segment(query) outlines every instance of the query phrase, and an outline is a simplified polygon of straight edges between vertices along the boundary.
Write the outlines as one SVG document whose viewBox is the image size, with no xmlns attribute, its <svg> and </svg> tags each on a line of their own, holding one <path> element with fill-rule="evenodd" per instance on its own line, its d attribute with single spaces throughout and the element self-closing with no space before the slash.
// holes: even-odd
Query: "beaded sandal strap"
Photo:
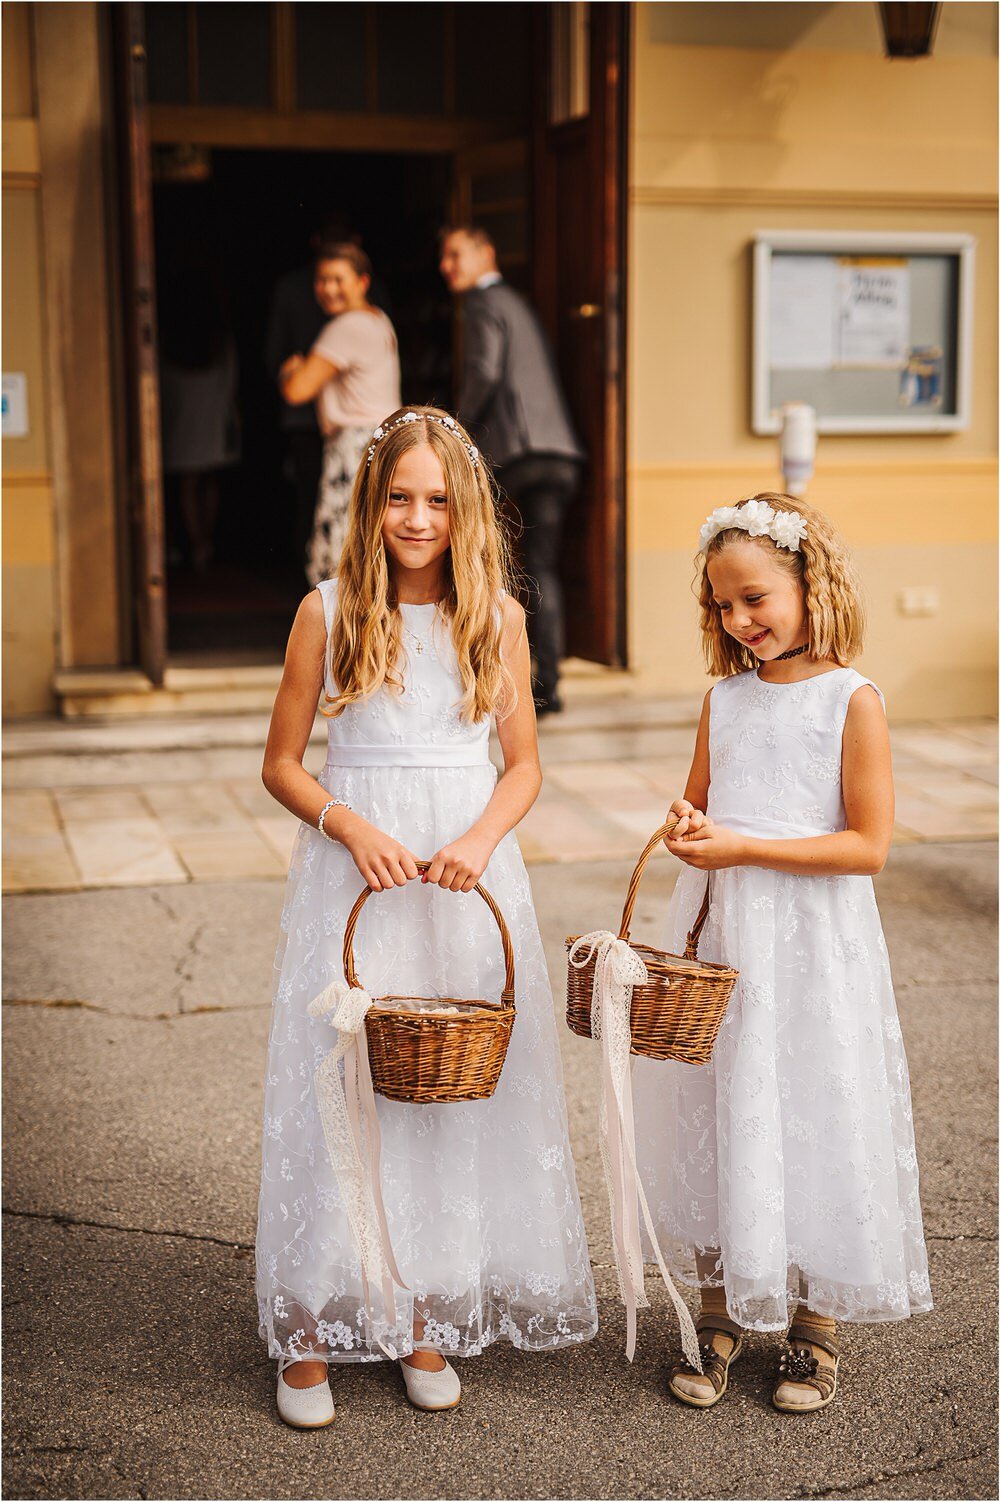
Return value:
<svg viewBox="0 0 1000 1502">
<path fill-rule="evenodd" d="M 700 1333 L 705 1330 L 710 1330 L 727 1334 L 738 1340 L 742 1338 L 745 1332 L 738 1324 L 725 1316 L 708 1313 L 704 1313 L 697 1318 L 695 1325 L 696 1332 Z"/>
<path fill-rule="evenodd" d="M 841 1349 L 839 1343 L 832 1337 L 805 1322 L 793 1322 L 788 1330 L 787 1339 L 789 1343 L 798 1341 L 805 1342 L 818 1347 L 826 1352 L 836 1360 L 841 1357 Z"/>
</svg>

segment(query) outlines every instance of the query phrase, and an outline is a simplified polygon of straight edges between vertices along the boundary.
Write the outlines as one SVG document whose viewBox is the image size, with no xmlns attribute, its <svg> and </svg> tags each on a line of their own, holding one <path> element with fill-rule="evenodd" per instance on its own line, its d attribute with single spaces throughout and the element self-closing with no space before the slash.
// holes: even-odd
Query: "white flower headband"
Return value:
<svg viewBox="0 0 1000 1502">
<path fill-rule="evenodd" d="M 479 452 L 477 448 L 468 442 L 462 434 L 454 418 L 447 415 L 440 417 L 408 411 L 394 422 L 381 424 L 374 430 L 372 437 L 373 441 L 368 448 L 366 466 L 371 464 L 377 445 L 389 432 L 398 427 L 423 420 L 436 423 L 453 433 L 466 448 L 474 468 L 478 468 Z"/>
<path fill-rule="evenodd" d="M 806 536 L 807 524 L 798 512 L 777 511 L 766 502 L 754 499 L 736 505 L 720 507 L 713 511 L 701 528 L 699 536 L 699 548 L 703 553 L 717 533 L 733 528 L 746 531 L 751 537 L 768 536 L 777 546 L 799 552 L 800 542 Z"/>
</svg>

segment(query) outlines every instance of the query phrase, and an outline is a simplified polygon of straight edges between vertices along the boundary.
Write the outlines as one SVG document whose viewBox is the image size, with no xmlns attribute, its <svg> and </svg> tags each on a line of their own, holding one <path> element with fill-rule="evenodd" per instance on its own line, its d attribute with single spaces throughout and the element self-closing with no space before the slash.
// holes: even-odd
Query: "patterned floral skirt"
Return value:
<svg viewBox="0 0 1000 1502">
<path fill-rule="evenodd" d="M 739 867 L 713 872 L 710 915 L 698 949 L 703 958 L 737 965 L 741 972 L 708 1066 L 635 1059 L 633 1069 L 638 1162 L 664 1255 L 676 1275 L 690 1284 L 725 1287 L 730 1316 L 745 1328 L 782 1330 L 801 1297 L 818 1313 L 848 1322 L 896 1321 L 931 1307 L 907 1069 L 885 943 L 870 877 L 810 877 Z M 665 947 L 680 954 L 705 890 L 705 873 L 685 869 L 676 883 Z"/>
<path fill-rule="evenodd" d="M 482 880 L 504 913 L 515 951 L 517 1018 L 496 1094 L 488 1100 L 459 1104 L 406 1105 L 376 1097 L 382 1136 L 382 1183 L 392 1245 L 406 1286 L 387 1309 L 377 1287 L 366 1310 L 357 1250 L 326 1147 L 314 1089 L 314 1071 L 335 1041 L 327 1023 L 309 1016 L 308 1003 L 342 974 L 343 925 L 363 884 L 348 850 L 302 825 L 293 854 L 276 963 L 274 1005 L 265 1090 L 262 1170 L 257 1239 L 257 1289 L 261 1335 L 271 1354 L 356 1362 L 381 1359 L 380 1338 L 404 1355 L 411 1349 L 414 1319 L 424 1321 L 424 1336 L 450 1355 L 473 1356 L 500 1338 L 523 1350 L 545 1350 L 586 1341 L 597 1332 L 596 1300 L 569 1138 L 553 1002 L 528 877 L 513 833 L 498 845 Z M 477 894 L 455 894 L 413 883 L 369 899 L 358 927 L 354 954 L 361 984 L 371 993 L 498 998 L 503 982 L 503 956 L 494 920 Z M 336 796 L 416 851 L 434 851 L 463 832 L 480 816 L 495 788 L 496 771 L 489 766 L 327 768 L 319 780 Z"/>
<path fill-rule="evenodd" d="M 367 427 L 342 428 L 325 440 L 321 478 L 312 534 L 307 548 L 306 573 L 312 585 L 335 575 L 345 540 L 349 503 L 358 466 L 371 437 L 371 430 Z"/>
</svg>

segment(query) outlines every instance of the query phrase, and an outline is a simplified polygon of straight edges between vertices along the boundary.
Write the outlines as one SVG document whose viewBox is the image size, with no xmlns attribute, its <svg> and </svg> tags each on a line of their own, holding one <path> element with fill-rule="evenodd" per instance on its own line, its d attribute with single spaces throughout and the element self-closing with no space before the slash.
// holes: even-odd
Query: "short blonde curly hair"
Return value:
<svg viewBox="0 0 1000 1502">
<path fill-rule="evenodd" d="M 804 502 L 782 493 L 762 492 L 735 503 L 738 508 L 749 500 L 765 502 L 778 512 L 797 512 L 808 525 L 798 551 L 780 547 L 767 536 L 750 537 L 747 531 L 732 527 L 716 534 L 699 557 L 699 574 L 695 584 L 699 594 L 703 650 L 709 674 L 723 678 L 757 666 L 757 657 L 724 629 L 707 571 L 708 561 L 734 543 L 752 542 L 770 551 L 775 562 L 799 580 L 803 589 L 808 625 L 808 644 L 812 657 L 846 666 L 862 652 L 866 620 L 860 582 L 847 546 L 827 517 Z"/>
</svg>

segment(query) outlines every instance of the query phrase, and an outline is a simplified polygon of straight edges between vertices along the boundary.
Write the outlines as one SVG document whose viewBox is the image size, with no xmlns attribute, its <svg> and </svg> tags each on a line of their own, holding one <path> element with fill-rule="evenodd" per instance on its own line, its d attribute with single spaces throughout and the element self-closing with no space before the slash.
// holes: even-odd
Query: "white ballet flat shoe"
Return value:
<svg viewBox="0 0 1000 1502">
<path fill-rule="evenodd" d="M 286 1424 L 297 1429 L 314 1429 L 328 1426 L 335 1418 L 335 1409 L 329 1382 L 325 1380 L 316 1385 L 301 1389 L 289 1386 L 285 1381 L 283 1374 L 279 1372 L 277 1384 L 277 1407 L 279 1415 Z"/>
<path fill-rule="evenodd" d="M 457 1406 L 461 1397 L 461 1384 L 457 1374 L 446 1360 L 444 1367 L 437 1371 L 428 1371 L 413 1367 L 401 1359 L 399 1366 L 402 1373 L 408 1399 L 413 1406 L 426 1411 L 437 1411 L 451 1409 Z"/>
</svg>

